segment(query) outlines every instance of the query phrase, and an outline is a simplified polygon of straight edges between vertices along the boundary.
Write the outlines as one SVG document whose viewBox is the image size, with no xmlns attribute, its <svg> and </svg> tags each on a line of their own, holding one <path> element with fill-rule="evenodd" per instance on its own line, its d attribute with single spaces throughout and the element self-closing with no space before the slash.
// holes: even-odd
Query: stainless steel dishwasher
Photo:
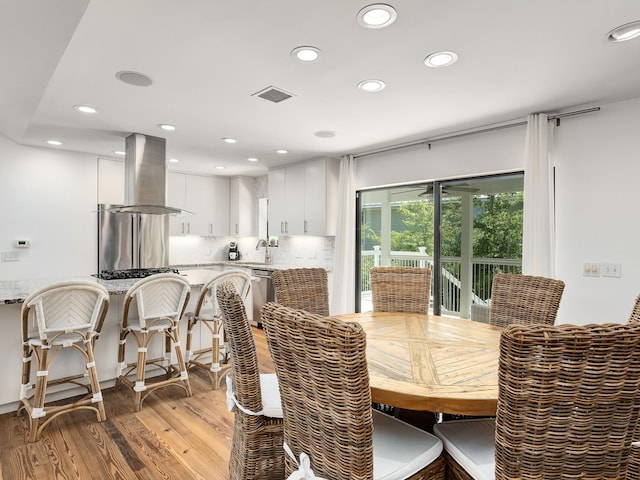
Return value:
<svg viewBox="0 0 640 480">
<path fill-rule="evenodd" d="M 261 328 L 262 324 L 260 315 L 262 307 L 265 303 L 276 300 L 275 299 L 271 276 L 272 271 L 266 269 L 252 268 L 252 275 L 260 280 L 253 283 L 253 319 L 252 324 Z"/>
</svg>

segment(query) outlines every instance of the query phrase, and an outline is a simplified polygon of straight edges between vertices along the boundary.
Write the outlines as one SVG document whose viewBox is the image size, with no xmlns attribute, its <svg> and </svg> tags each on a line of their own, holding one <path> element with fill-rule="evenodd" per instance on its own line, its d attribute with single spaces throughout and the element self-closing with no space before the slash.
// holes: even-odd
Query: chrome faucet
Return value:
<svg viewBox="0 0 640 480">
<path fill-rule="evenodd" d="M 261 247 L 265 247 L 265 252 L 264 263 L 266 264 L 270 264 L 271 262 L 271 255 L 269 249 L 269 244 L 267 240 L 263 239 L 259 239 L 259 240 L 256 246 L 256 250 L 258 250 L 260 246 Z"/>
</svg>

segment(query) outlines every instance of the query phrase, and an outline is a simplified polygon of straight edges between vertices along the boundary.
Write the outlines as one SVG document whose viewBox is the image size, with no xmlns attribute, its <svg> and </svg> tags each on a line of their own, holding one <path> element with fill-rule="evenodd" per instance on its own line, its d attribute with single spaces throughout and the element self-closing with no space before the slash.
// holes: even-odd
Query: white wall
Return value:
<svg viewBox="0 0 640 480">
<path fill-rule="evenodd" d="M 555 132 L 554 159 L 556 166 L 557 220 L 556 277 L 564 281 L 566 286 L 558 316 L 558 323 L 580 323 L 626 322 L 640 287 L 640 224 L 636 221 L 638 202 L 640 171 L 640 99 L 600 106 L 601 112 L 563 118 Z M 425 146 L 359 158 L 356 162 L 357 189 L 364 189 L 372 187 L 518 170 L 523 170 L 525 127 L 513 128 L 433 143 L 430 151 Z M 584 277 L 582 272 L 585 262 L 622 264 L 622 278 Z"/>
<path fill-rule="evenodd" d="M 566 285 L 559 315 L 559 321 L 582 324 L 627 321 L 635 299 L 640 292 L 640 224 L 638 220 L 640 163 L 640 98 L 632 101 L 601 105 L 601 112 L 563 119 L 555 134 L 557 242 L 556 276 L 565 281 Z M 586 277 L 581 274 L 585 262 L 602 263 L 620 263 L 622 267 L 622 278 Z"/>
<path fill-rule="evenodd" d="M 96 212 L 96 156 L 86 155 L 48 148 L 37 148 L 21 146 L 0 135 L 0 252 L 15 252 L 20 261 L 0 262 L 0 280 L 86 275 L 93 273 L 96 267 L 97 221 Z M 17 239 L 27 239 L 32 243 L 29 249 L 16 249 L 13 245 Z"/>
</svg>

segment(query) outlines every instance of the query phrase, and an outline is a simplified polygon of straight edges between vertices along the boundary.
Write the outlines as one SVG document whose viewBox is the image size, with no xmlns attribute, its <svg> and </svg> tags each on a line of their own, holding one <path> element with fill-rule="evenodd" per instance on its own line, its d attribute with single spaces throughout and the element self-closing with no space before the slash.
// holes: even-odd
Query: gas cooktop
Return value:
<svg viewBox="0 0 640 480">
<path fill-rule="evenodd" d="M 166 273 L 179 273 L 178 269 L 174 269 L 165 267 L 158 267 L 156 268 L 144 268 L 138 269 L 116 270 L 104 270 L 100 273 L 96 275 L 99 279 L 108 280 L 135 279 L 144 278 L 153 274 Z"/>
</svg>

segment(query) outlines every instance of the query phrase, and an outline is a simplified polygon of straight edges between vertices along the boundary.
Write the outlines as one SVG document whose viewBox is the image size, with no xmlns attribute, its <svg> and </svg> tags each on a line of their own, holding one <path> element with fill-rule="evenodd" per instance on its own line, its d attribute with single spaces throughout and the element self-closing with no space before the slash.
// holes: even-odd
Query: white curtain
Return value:
<svg viewBox="0 0 640 480">
<path fill-rule="evenodd" d="M 330 310 L 332 315 L 354 312 L 355 300 L 355 261 L 354 257 L 356 253 L 355 236 L 356 221 L 355 176 L 355 161 L 352 155 L 347 155 L 341 158 L 339 178 L 338 197 L 338 209 L 334 259 L 333 278 Z"/>
<path fill-rule="evenodd" d="M 555 274 L 555 234 L 554 179 L 550 148 L 552 142 L 553 122 L 549 122 L 546 114 L 530 114 L 528 119 L 525 147 L 523 254 L 523 274 L 549 277 L 553 278 Z"/>
</svg>

